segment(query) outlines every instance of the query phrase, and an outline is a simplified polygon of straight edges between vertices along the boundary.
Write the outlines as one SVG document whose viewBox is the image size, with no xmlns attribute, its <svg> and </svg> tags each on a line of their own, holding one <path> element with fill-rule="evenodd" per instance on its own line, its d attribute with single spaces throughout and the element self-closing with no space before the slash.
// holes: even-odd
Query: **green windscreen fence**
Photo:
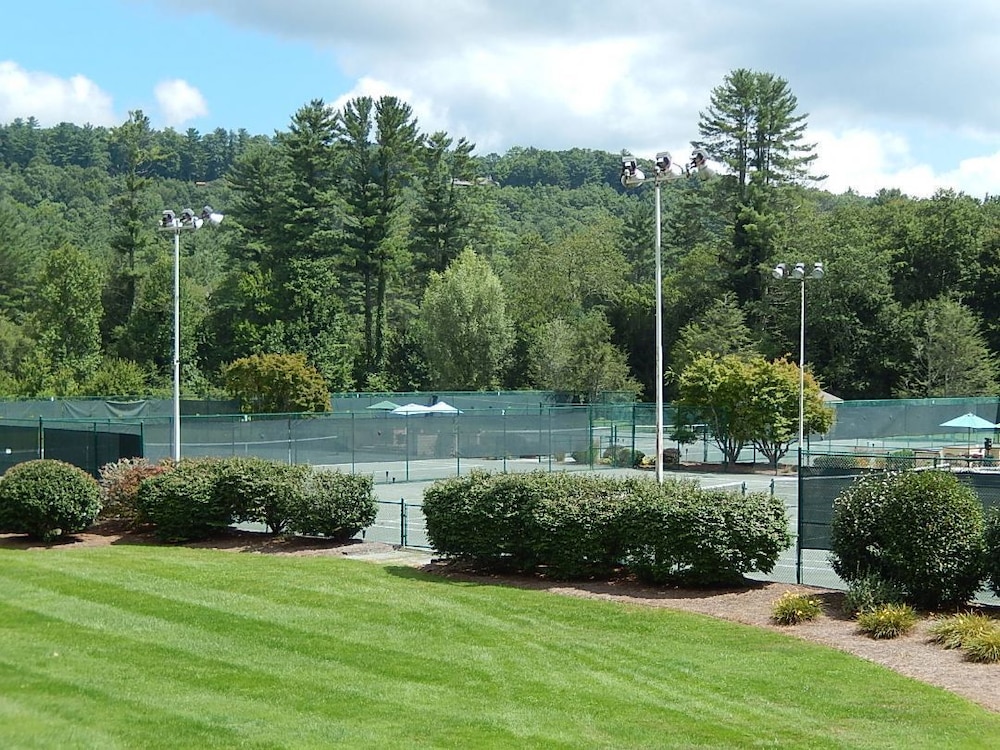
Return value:
<svg viewBox="0 0 1000 750">
<path fill-rule="evenodd" d="M 399 415 L 384 412 L 304 415 L 241 415 L 184 417 L 182 443 L 184 456 L 253 455 L 297 463 L 324 464 L 465 458 L 476 459 L 564 454 L 587 451 L 592 430 L 588 407 L 554 407 L 521 411 Z M 144 425 L 146 454 L 152 459 L 170 455 L 171 420 L 145 420 Z"/>
<path fill-rule="evenodd" d="M 132 424 L 66 421 L 60 420 L 14 423 L 9 420 L 0 425 L 0 473 L 21 462 L 39 458 L 60 460 L 77 466 L 97 477 L 101 466 L 124 457 L 143 456 L 142 424 Z"/>
<path fill-rule="evenodd" d="M 444 478 L 477 468 L 515 470 L 590 468 L 600 457 L 600 446 L 610 447 L 614 428 L 595 426 L 590 406 L 537 407 L 458 411 L 453 413 L 398 415 L 383 411 L 292 415 L 187 415 L 182 418 L 182 457 L 247 455 L 288 463 L 337 466 L 345 470 L 378 473 L 387 481 Z M 0 467 L 4 470 L 17 463 L 39 457 L 66 460 L 96 475 L 103 464 L 125 457 L 144 456 L 154 462 L 174 455 L 172 420 L 168 415 L 112 420 L 39 419 L 35 421 L 5 419 L 0 422 Z"/>
<path fill-rule="evenodd" d="M 831 550 L 830 532 L 834 503 L 838 496 L 861 476 L 881 470 L 874 469 L 863 472 L 858 471 L 805 467 L 800 485 L 801 491 L 799 507 L 800 518 L 801 548 L 816 550 Z M 954 472 L 955 476 L 974 490 L 985 508 L 1000 507 L 1000 472 L 990 469 L 961 469 Z"/>
</svg>

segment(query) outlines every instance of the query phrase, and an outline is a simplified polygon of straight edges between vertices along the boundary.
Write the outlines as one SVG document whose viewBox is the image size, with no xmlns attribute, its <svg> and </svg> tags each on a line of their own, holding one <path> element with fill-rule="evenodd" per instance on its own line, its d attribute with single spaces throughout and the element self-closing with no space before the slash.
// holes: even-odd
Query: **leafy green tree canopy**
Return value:
<svg viewBox="0 0 1000 750">
<path fill-rule="evenodd" d="M 441 389 L 491 389 L 496 387 L 513 343 L 513 325 L 507 312 L 505 295 L 498 278 L 486 260 L 479 257 L 470 249 L 465 249 L 443 274 L 432 273 L 419 313 L 423 334 L 424 348 L 433 383 Z"/>
<path fill-rule="evenodd" d="M 223 377 L 227 391 L 241 402 L 241 409 L 247 413 L 269 413 L 324 412 L 330 409 L 329 393 L 321 374 L 307 362 L 304 354 L 260 354 L 239 359 L 224 368 Z"/>
<path fill-rule="evenodd" d="M 705 353 L 695 359 L 681 374 L 679 383 L 678 414 L 678 428 L 682 429 L 692 423 L 705 423 L 728 464 L 736 463 L 744 446 L 753 443 L 766 454 L 773 466 L 786 453 L 790 442 L 797 433 L 798 403 L 798 365 L 779 361 L 769 362 L 761 357 L 747 359 L 733 354 L 720 357 Z M 807 373 L 805 396 L 805 429 L 811 432 L 826 432 L 832 423 L 832 410 L 823 404 L 819 386 Z"/>
</svg>

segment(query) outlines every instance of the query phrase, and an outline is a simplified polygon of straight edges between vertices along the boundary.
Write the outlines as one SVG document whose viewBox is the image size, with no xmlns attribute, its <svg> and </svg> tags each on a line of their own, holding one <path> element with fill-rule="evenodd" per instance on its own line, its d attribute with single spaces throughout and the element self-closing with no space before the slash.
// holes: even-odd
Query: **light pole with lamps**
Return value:
<svg viewBox="0 0 1000 750">
<path fill-rule="evenodd" d="M 181 389 L 180 344 L 180 235 L 182 231 L 195 230 L 201 228 L 206 221 L 213 226 L 222 223 L 223 215 L 213 211 L 210 206 L 205 206 L 200 216 L 196 217 L 192 209 L 183 209 L 179 217 L 171 210 L 163 210 L 159 230 L 173 234 L 173 358 L 172 362 L 173 372 L 172 454 L 172 458 L 175 463 L 181 460 L 181 438 L 180 393 Z"/>
<path fill-rule="evenodd" d="M 803 528 L 802 501 L 803 479 L 804 406 L 805 326 L 806 322 L 805 283 L 807 279 L 821 279 L 824 275 L 824 267 L 822 262 L 814 262 L 807 273 L 806 263 L 798 262 L 789 270 L 785 263 L 779 263 L 772 271 L 773 277 L 780 280 L 786 278 L 800 282 L 799 370 L 798 419 L 797 460 L 797 492 L 798 500 L 796 550 L 796 582 L 802 584 L 802 542 Z"/>
<path fill-rule="evenodd" d="M 656 410 L 655 468 L 657 483 L 663 483 L 663 383 L 664 375 L 662 333 L 662 324 L 661 201 L 661 183 L 693 174 L 705 179 L 711 175 L 705 153 L 699 149 L 694 151 L 690 163 L 679 174 L 672 170 L 672 159 L 669 152 L 661 152 L 656 155 L 653 176 L 648 179 L 638 167 L 637 160 L 629 154 L 622 155 L 621 183 L 626 188 L 637 188 L 649 181 L 653 181 L 655 188 L 655 352 L 656 366 L 655 382 Z"/>
</svg>

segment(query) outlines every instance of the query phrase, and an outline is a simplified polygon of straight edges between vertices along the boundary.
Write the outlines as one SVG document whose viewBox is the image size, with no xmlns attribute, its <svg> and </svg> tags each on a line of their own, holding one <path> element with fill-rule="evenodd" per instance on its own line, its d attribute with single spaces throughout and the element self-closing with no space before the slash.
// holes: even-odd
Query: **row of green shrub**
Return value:
<svg viewBox="0 0 1000 750">
<path fill-rule="evenodd" d="M 948 471 L 930 470 L 876 473 L 861 477 L 835 500 L 831 528 L 832 569 L 849 585 L 849 600 L 857 600 L 852 608 L 858 610 L 888 603 L 907 603 L 920 609 L 933 610 L 956 607 L 966 604 L 986 584 L 1000 597 L 1000 510 L 985 512 L 977 494 Z"/>
<path fill-rule="evenodd" d="M 741 581 L 745 572 L 771 572 L 781 551 L 789 547 L 788 524 L 782 501 L 765 493 L 745 494 L 706 490 L 689 481 L 670 480 L 661 485 L 648 478 L 623 478 L 565 473 L 495 474 L 479 472 L 462 477 L 440 481 L 425 490 L 423 507 L 429 540 L 437 552 L 491 570 L 542 571 L 556 578 L 604 577 L 619 571 L 631 572 L 648 582 L 696 585 L 719 585 Z"/>
<path fill-rule="evenodd" d="M 273 532 L 292 532 L 346 540 L 374 522 L 377 510 L 372 477 L 319 470 L 308 466 L 288 465 L 251 457 L 231 457 L 185 460 L 176 465 L 168 463 L 154 465 L 143 459 L 125 459 L 102 467 L 100 484 L 80 469 L 59 461 L 45 460 L 30 461 L 11 468 L 0 481 L 0 533 L 20 533 L 46 540 L 87 529 L 99 516 L 152 525 L 158 537 L 174 542 L 208 538 L 236 523 L 250 522 L 264 524 Z"/>
</svg>

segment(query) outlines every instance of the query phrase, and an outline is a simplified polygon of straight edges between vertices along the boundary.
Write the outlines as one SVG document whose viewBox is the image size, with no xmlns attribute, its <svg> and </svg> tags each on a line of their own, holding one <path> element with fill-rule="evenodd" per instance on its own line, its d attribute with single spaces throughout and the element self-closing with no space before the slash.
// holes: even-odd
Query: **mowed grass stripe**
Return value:
<svg viewBox="0 0 1000 750">
<path fill-rule="evenodd" d="M 915 747 L 934 739 L 975 748 L 1000 732 L 998 718 L 949 695 L 852 658 L 769 633 L 684 614 L 450 581 L 355 561 L 324 558 L 281 558 L 173 548 L 120 547 L 26 553 L 0 549 L 0 685 L 19 710 L 89 717 L 96 731 L 107 723 L 123 725 L 110 733 L 132 745 L 181 747 L 160 739 L 189 723 L 201 746 L 346 746 L 377 742 L 383 746 L 694 747 L 786 746 L 813 747 Z M 87 710 L 49 709 L 62 704 L 35 691 L 16 692 L 16 676 L 29 674 L 65 702 L 86 694 Z M 147 711 L 148 723 L 126 730 L 124 715 Z M 0 725 L 0 745 L 12 746 Z M 44 656 L 62 649 L 59 659 Z"/>
<path fill-rule="evenodd" d="M 557 667 L 558 650 L 565 659 L 574 663 L 578 671 L 583 671 L 585 680 L 578 685 L 566 686 L 560 683 L 547 687 L 557 695 L 569 686 L 571 692 L 563 698 L 580 700 L 580 690 L 628 692 L 634 690 L 637 679 L 653 687 L 649 695 L 636 695 L 633 700 L 659 701 L 670 696 L 674 686 L 664 685 L 662 691 L 657 689 L 659 668 L 653 662 L 625 679 L 608 671 L 610 665 L 621 661 L 622 652 L 625 646 L 616 635 L 613 643 L 594 642 L 580 644 L 579 639 L 575 639 L 576 645 L 547 644 L 543 652 L 537 654 L 541 664 L 551 664 Z M 463 664 L 462 677 L 468 689 L 487 690 L 495 681 L 495 677 L 506 665 L 498 663 L 494 652 L 468 650 L 468 654 L 459 653 L 461 648 L 454 634 L 445 634 L 450 640 L 449 661 L 457 660 Z M 726 696 L 722 705 L 713 708 L 709 705 L 718 693 L 711 687 L 703 688 L 695 677 L 686 688 L 690 699 L 698 689 L 705 689 L 703 701 L 700 707 L 701 712 L 722 711 L 730 721 L 740 708 L 733 708 L 731 700 Z M 251 623 L 242 630 L 250 635 L 249 641 L 255 643 L 272 638 L 276 643 L 264 643 L 269 648 L 291 641 L 278 625 L 271 623 L 262 634 L 261 627 Z M 537 650 L 540 646 L 531 639 L 538 618 L 520 617 L 520 627 L 530 626 L 533 630 L 522 633 L 505 633 L 505 641 L 518 644 L 519 658 L 525 658 L 524 651 Z M 407 676 L 397 673 L 396 677 L 419 681 L 436 670 L 423 662 L 416 662 Z M 160 611 L 161 602 L 155 601 L 144 602 L 142 597 L 132 597 L 127 604 L 131 609 L 143 612 Z M 188 624 L 197 624 L 198 608 L 187 605 L 184 612 L 163 612 L 164 616 L 174 620 L 182 614 Z M 410 620 L 415 616 L 429 625 L 443 620 L 438 613 L 421 610 L 410 613 Z M 375 649 L 381 659 L 393 659 L 404 666 L 410 654 L 393 653 L 386 653 L 383 647 L 376 645 Z M 201 618 L 201 627 L 212 629 L 219 623 L 226 622 L 218 617 L 216 611 L 211 611 Z M 317 659 L 325 657 L 322 642 L 304 644 Z M 485 674 L 479 674 L 477 657 L 486 656 L 492 668 Z M 220 592 L 201 592 L 192 594 L 192 599 L 211 600 Z M 135 574 L 131 573 L 125 577 L 128 591 L 135 591 Z M 76 590 L 80 587 L 72 580 L 60 587 Z M 426 628 L 415 627 L 410 623 L 407 631 L 426 632 Z M 342 629 L 338 634 L 340 640 L 349 640 L 349 636 Z M 143 588 L 155 587 L 156 582 L 147 580 Z M 242 601 L 243 605 L 257 606 L 257 601 Z M 80 568 L 74 568 L 70 575 L 80 575 Z M 354 663 L 354 667 L 364 668 L 366 663 Z M 387 638 L 399 638 L 398 634 L 388 633 Z M 92 597 L 99 592 L 95 589 L 89 592 Z M 745 718 L 752 718 L 752 712 L 746 712 Z M 393 613 L 392 622 L 400 619 Z M 618 634 L 628 633 L 628 629 L 623 629 Z M 613 608 L 616 614 L 623 610 Z M 386 614 L 383 609 L 376 614 Z M 683 668 L 677 672 L 683 675 Z"/>
<path fill-rule="evenodd" d="M 147 671 L 140 661 L 153 652 L 156 643 L 172 643 L 175 647 L 188 649 L 192 655 L 205 651 L 222 654 L 225 645 L 215 641 L 201 642 L 198 633 L 185 630 L 174 635 L 164 623 L 113 609 L 103 611 L 91 602 L 90 609 L 76 597 L 64 603 L 66 609 L 74 614 L 67 619 L 74 624 L 92 628 L 109 629 L 107 617 L 113 618 L 114 627 L 120 636 L 110 647 L 113 652 L 96 656 L 110 658 L 121 654 L 123 640 L 139 640 L 139 654 L 129 655 L 129 664 L 138 667 L 138 673 L 127 675 L 120 681 L 127 684 L 141 678 Z M 263 713 L 257 705 L 251 705 L 241 710 L 234 700 L 239 694 L 239 680 L 243 673 L 250 677 L 257 689 L 263 688 L 263 694 L 254 696 L 266 698 L 271 690 L 280 690 L 282 685 L 269 685 L 259 665 L 275 662 L 281 665 L 281 678 L 285 691 L 295 679 L 290 670 L 296 663 L 287 657 L 276 656 L 275 650 L 262 655 L 259 648 L 253 647 L 249 655 L 241 644 L 237 649 L 240 656 L 252 655 L 251 659 L 235 659 L 237 670 L 220 675 L 230 708 L 233 712 L 259 716 Z M 634 691 L 637 683 L 594 669 L 585 669 L 582 665 L 577 671 L 581 673 L 581 679 L 570 684 L 549 679 L 557 674 L 557 670 L 544 670 L 531 677 L 524 682 L 538 683 L 556 700 L 585 706 L 588 694 L 595 691 L 598 699 L 607 691 Z M 392 676 L 396 694 L 395 703 L 404 706 L 402 711 L 398 707 L 391 710 L 394 718 L 399 719 L 413 702 L 429 701 L 436 706 L 439 696 L 434 694 L 435 686 L 426 682 L 440 671 L 437 665 L 419 663 L 416 669 L 408 669 L 405 675 L 396 670 Z M 494 676 L 468 684 L 465 671 L 460 671 L 456 674 L 465 684 L 461 686 L 464 690 L 479 691 L 478 701 L 480 709 L 489 710 L 489 704 L 503 696 L 489 694 L 498 684 Z M 21 587 L 19 598 L 35 611 L 44 610 L 39 602 L 46 601 L 54 602 L 57 610 L 63 603 L 54 601 L 51 592 L 45 591 L 32 593 Z M 304 697 L 311 698 L 318 694 L 322 686 L 313 683 L 305 685 Z M 182 654 L 169 653 L 163 655 L 163 662 L 174 664 L 183 663 Z M 650 702 L 651 710 L 661 705 L 643 692 L 634 695 L 633 700 Z M 376 694 L 361 696 L 388 703 L 393 702 L 393 696 Z M 210 696 L 199 695 L 196 705 L 210 707 L 213 703 Z M 700 707 L 702 712 L 723 710 L 722 704 L 712 707 L 704 700 Z M 558 667 L 557 659 L 550 655 L 539 663 Z M 584 725 L 593 719 L 588 713 L 584 712 L 576 719 Z M 87 675 L 96 665 L 86 664 L 78 671 L 82 674 Z M 65 671 L 69 654 L 63 653 L 59 667 Z M 443 719 L 462 719 L 465 711 L 464 707 L 460 715 L 442 716 Z M 177 679 L 175 672 L 160 678 L 164 681 Z M 57 580 L 58 575 L 50 570 L 47 574 L 51 582 Z M 286 635 L 279 631 L 273 636 L 282 641 L 287 640 Z M 523 689 L 523 684 L 509 686 L 514 692 Z M 366 663 L 352 665 L 363 670 L 370 658 L 365 657 Z M 233 665 L 234 659 L 226 654 L 226 664 Z M 212 626 L 225 621 L 216 616 L 213 621 Z M 732 708 L 724 708 L 726 714 L 731 720 Z M 185 616 L 185 625 L 191 625 L 191 616 Z M 307 705 L 304 710 L 314 711 L 317 706 Z M 456 668 L 466 670 L 469 664 L 460 664 Z M 344 674 L 333 675 L 334 679 L 344 679 Z M 16 591 L 19 584 L 13 583 L 10 588 Z M 529 717 L 524 720 L 538 721 L 538 717 Z M 326 658 L 325 654 L 317 653 L 316 658 Z M 298 717 L 292 716 L 293 723 L 299 723 Z M 168 690 L 169 685 L 163 684 L 161 690 Z M 131 600 L 130 606 L 138 604 L 137 600 Z M 517 657 L 523 660 L 526 655 L 522 653 Z M 139 609 L 149 609 L 145 604 Z"/>
</svg>

